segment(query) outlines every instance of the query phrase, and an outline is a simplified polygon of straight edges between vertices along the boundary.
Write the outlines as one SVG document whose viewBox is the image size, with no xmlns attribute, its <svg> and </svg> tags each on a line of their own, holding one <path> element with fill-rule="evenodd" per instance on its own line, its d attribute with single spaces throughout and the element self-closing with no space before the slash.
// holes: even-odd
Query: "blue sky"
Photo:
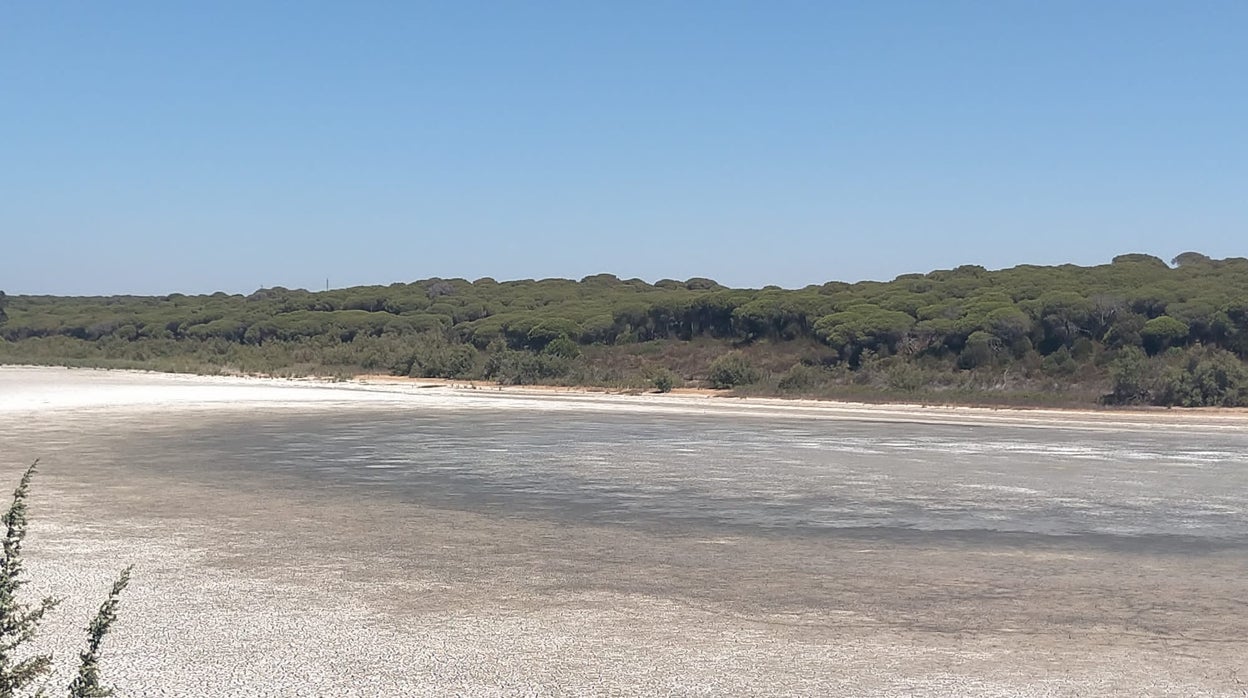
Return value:
<svg viewBox="0 0 1248 698">
<path fill-rule="evenodd" d="M 261 286 L 318 287 L 408 281 L 424 277 L 577 278 L 602 271 L 646 280 L 707 276 L 734 286 L 799 286 L 831 280 L 881 279 L 960 264 L 1101 263 L 1122 252 L 1248 254 L 1248 1 L 840 2 L 124 2 L 107 2 L 13 2 L 0 5 L 0 285 L 11 293 L 104 294 L 251 291 Z"/>
</svg>

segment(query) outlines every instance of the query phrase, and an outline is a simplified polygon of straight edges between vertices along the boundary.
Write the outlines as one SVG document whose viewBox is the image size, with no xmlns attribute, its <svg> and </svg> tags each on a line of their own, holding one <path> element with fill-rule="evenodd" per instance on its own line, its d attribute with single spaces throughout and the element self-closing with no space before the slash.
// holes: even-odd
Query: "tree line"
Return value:
<svg viewBox="0 0 1248 698">
<path fill-rule="evenodd" d="M 609 385 L 702 385 L 774 392 L 950 395 L 1067 394 L 1076 400 L 1183 405 L 1248 405 L 1248 258 L 1217 259 L 1187 251 L 1168 263 L 1150 255 L 1124 254 L 1101 266 L 1022 266 L 992 271 L 972 265 L 898 277 L 889 282 L 830 282 L 798 289 L 732 289 L 705 278 L 648 282 L 602 274 L 577 280 L 556 279 L 514 281 L 439 279 L 315 292 L 277 287 L 245 295 L 72 297 L 0 295 L 0 360 L 272 373 L 291 372 L 345 374 L 366 371 L 429 377 L 487 378 L 504 382 L 574 382 Z"/>
</svg>

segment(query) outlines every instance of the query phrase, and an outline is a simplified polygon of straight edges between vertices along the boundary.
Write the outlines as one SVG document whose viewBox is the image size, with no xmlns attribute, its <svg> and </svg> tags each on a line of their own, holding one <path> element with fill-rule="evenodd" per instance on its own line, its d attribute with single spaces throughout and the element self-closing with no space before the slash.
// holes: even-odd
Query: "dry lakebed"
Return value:
<svg viewBox="0 0 1248 698">
<path fill-rule="evenodd" d="M 136 565 L 117 625 L 106 641 L 103 673 L 119 696 L 741 696 L 1248 696 L 1248 414 L 1228 412 L 1065 412 L 876 406 L 677 396 L 613 396 L 372 381 L 329 383 L 3 366 L 0 370 L 0 443 L 10 488 L 30 461 L 42 459 L 30 498 L 31 531 L 25 547 L 29 601 L 47 592 L 66 599 L 46 621 L 39 645 L 56 652 L 59 684 L 67 682 L 85 625 L 119 569 Z"/>
</svg>

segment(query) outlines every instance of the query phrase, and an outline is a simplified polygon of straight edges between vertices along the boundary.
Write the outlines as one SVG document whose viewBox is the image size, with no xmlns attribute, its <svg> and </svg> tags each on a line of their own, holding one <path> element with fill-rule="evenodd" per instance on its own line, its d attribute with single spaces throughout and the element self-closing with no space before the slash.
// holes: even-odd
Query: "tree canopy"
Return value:
<svg viewBox="0 0 1248 698">
<path fill-rule="evenodd" d="M 829 283 L 798 289 L 730 289 L 706 277 L 650 283 L 603 274 L 583 278 L 504 281 L 431 278 L 413 282 L 315 292 L 277 287 L 260 289 L 248 295 L 68 297 L 0 295 L 0 359 L 171 366 L 184 359 L 185 367 L 226 366 L 268 373 L 280 368 L 307 372 L 384 371 L 426 376 L 484 376 L 489 357 L 502 357 L 492 365 L 527 365 L 514 351 L 582 370 L 586 380 L 639 367 L 606 357 L 634 353 L 630 348 L 657 341 L 707 355 L 668 363 L 688 380 L 706 381 L 710 362 L 723 353 L 743 350 L 762 365 L 781 355 L 825 368 L 854 372 L 902 362 L 945 372 L 1015 369 L 1014 374 L 1071 376 L 1083 371 L 1108 387 L 1110 361 L 1130 347 L 1143 351 L 1149 361 L 1165 362 L 1171 352 L 1214 348 L 1242 360 L 1248 352 L 1248 258 L 1215 259 L 1185 251 L 1168 264 L 1151 255 L 1123 254 L 1098 267 L 1024 265 L 995 271 L 972 265 L 899 277 L 891 282 Z"/>
</svg>

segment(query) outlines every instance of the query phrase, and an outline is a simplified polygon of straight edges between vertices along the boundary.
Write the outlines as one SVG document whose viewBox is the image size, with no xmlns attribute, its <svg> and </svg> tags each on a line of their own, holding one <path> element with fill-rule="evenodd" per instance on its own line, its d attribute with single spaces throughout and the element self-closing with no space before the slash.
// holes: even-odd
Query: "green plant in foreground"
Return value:
<svg viewBox="0 0 1248 698">
<path fill-rule="evenodd" d="M 60 600 L 50 597 L 45 598 L 34 608 L 18 601 L 17 593 L 25 583 L 21 578 L 22 567 L 21 548 L 27 530 L 26 495 L 37 465 L 37 460 L 23 475 L 13 497 L 13 502 L 2 520 L 6 528 L 3 544 L 3 558 L 0 562 L 0 698 L 9 698 L 51 670 L 51 655 L 35 655 L 18 661 L 16 650 L 33 639 L 44 614 L 57 606 Z"/>
<path fill-rule="evenodd" d="M 96 616 L 88 627 L 88 648 L 80 654 L 80 665 L 78 675 L 70 685 L 69 694 L 71 698 L 100 698 L 111 695 L 112 691 L 101 686 L 99 682 L 99 658 L 103 639 L 116 619 L 116 611 L 120 602 L 120 594 L 128 584 L 133 565 L 124 569 L 112 586 L 109 596 L 101 606 Z"/>
<path fill-rule="evenodd" d="M 34 638 L 45 613 L 59 605 L 59 599 L 47 596 L 35 607 L 19 602 L 17 593 L 26 582 L 20 577 L 23 570 L 21 551 L 28 525 L 26 501 L 30 483 L 39 464 L 36 460 L 25 471 L 13 495 L 13 502 L 0 520 L 5 526 L 3 557 L 0 561 L 0 698 L 12 698 L 28 691 L 35 682 L 51 672 L 52 658 L 50 654 L 41 654 L 19 659 L 21 649 Z M 93 698 L 111 695 L 112 691 L 99 685 L 98 664 L 102 641 L 115 619 L 120 595 L 128 583 L 132 567 L 127 567 L 113 586 L 109 596 L 88 628 L 88 647 L 80 656 L 81 663 L 77 677 L 69 687 L 69 698 Z M 45 695 L 41 687 L 33 695 Z"/>
</svg>

